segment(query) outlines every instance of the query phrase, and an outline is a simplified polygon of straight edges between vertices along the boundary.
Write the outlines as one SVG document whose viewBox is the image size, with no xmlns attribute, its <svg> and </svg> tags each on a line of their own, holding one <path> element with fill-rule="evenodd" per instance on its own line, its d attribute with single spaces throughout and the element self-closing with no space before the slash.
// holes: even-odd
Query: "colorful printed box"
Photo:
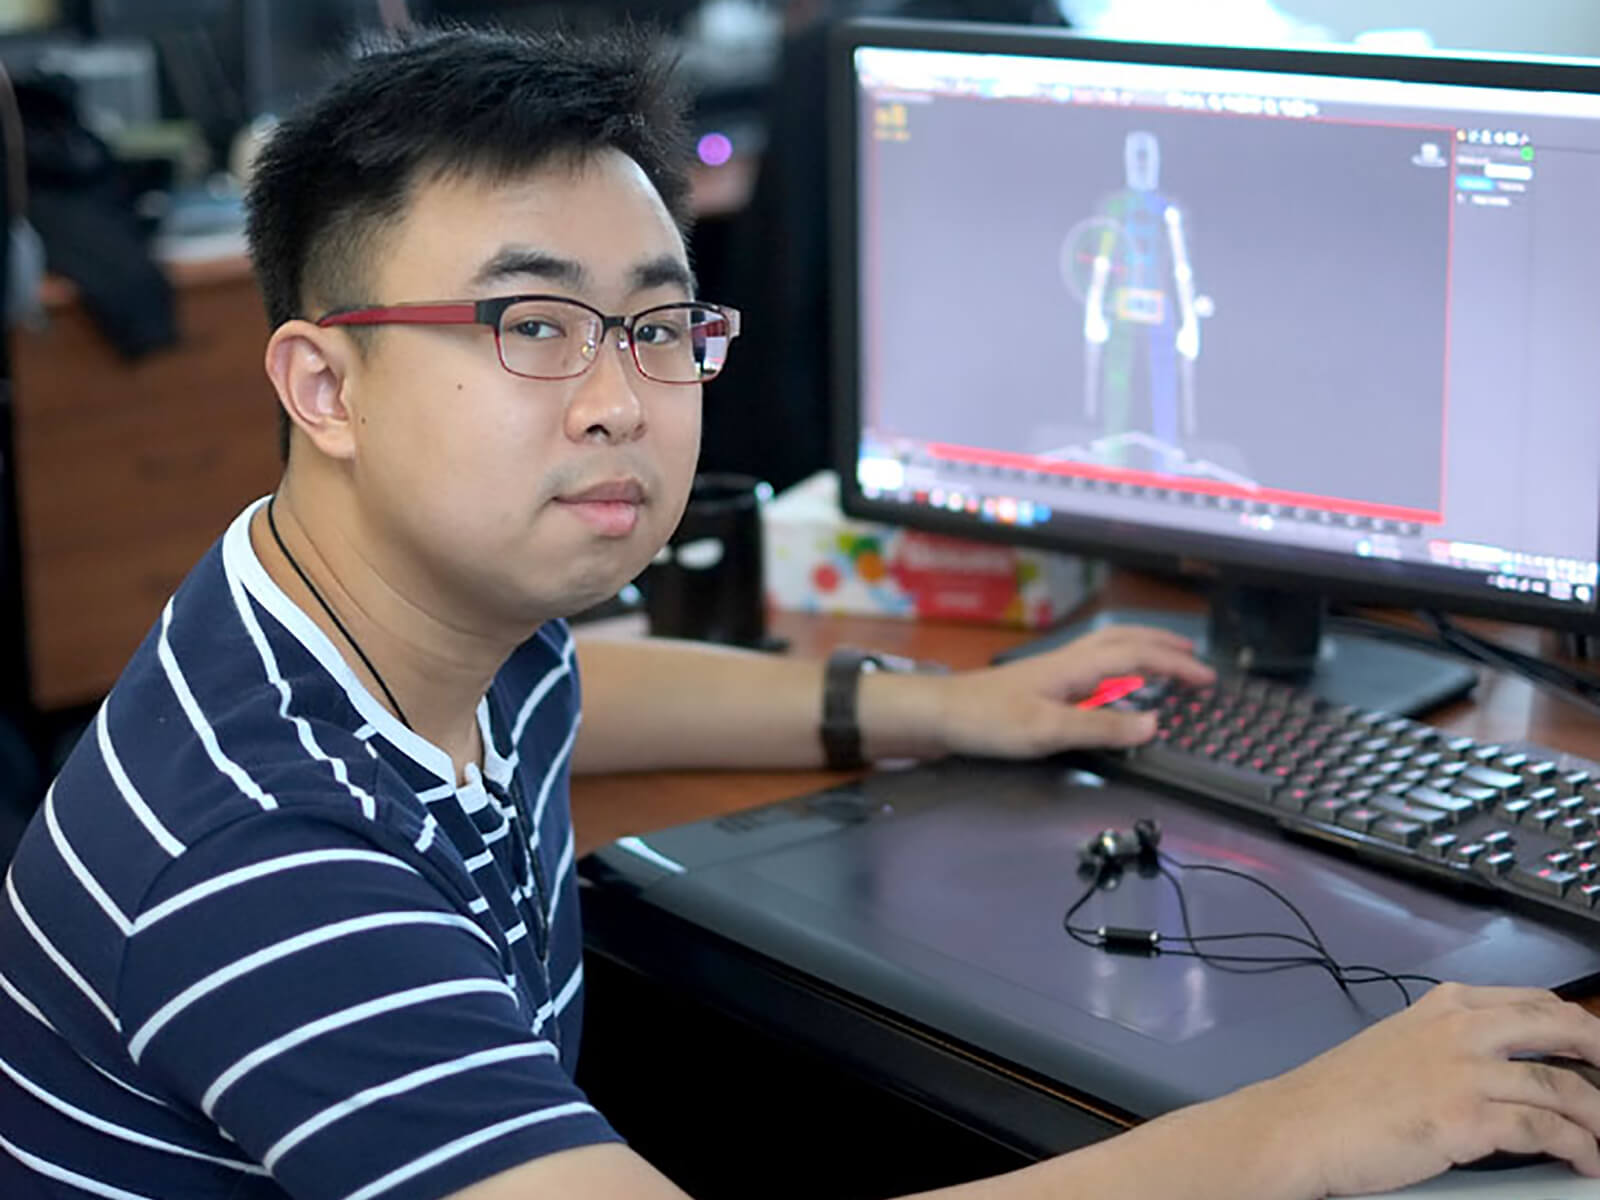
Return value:
<svg viewBox="0 0 1600 1200">
<path fill-rule="evenodd" d="M 816 613 L 837 613 L 993 623 L 1025 628 L 1042 628 L 1058 622 L 1086 599 L 1103 575 L 1099 562 L 1026 548 L 954 538 L 846 518 L 839 511 L 837 475 L 825 470 L 795 485 L 768 502 L 763 509 L 764 571 L 768 601 L 775 608 Z"/>
</svg>

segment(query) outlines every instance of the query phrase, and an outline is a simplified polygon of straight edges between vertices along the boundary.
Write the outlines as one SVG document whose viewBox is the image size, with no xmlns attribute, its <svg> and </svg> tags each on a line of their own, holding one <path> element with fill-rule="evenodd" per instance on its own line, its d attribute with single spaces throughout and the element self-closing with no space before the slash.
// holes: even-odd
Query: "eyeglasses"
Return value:
<svg viewBox="0 0 1600 1200">
<path fill-rule="evenodd" d="M 418 302 L 336 310 L 316 319 L 317 326 L 432 325 L 486 325 L 494 330 L 499 361 L 507 372 L 522 377 L 552 381 L 579 377 L 594 364 L 609 330 L 620 329 L 639 373 L 649 380 L 670 384 L 696 384 L 716 376 L 725 364 L 729 346 L 740 330 L 740 312 L 727 306 L 683 301 L 655 306 L 629 316 L 608 315 L 580 301 L 556 296 L 526 295 L 471 301 Z"/>
</svg>

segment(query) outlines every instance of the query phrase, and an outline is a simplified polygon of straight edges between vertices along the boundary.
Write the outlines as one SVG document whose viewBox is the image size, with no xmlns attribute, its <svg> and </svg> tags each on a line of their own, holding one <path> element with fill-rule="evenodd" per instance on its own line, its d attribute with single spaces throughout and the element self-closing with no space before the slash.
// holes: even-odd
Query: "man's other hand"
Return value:
<svg viewBox="0 0 1600 1200">
<path fill-rule="evenodd" d="M 1572 1070 L 1510 1056 L 1555 1055 L 1600 1064 L 1600 1019 L 1545 990 L 1441 985 L 1410 1008 L 1392 1016 L 1296 1070 L 1220 1101 L 1253 1106 L 1264 1130 L 1300 1163 L 1315 1166 L 1315 1177 L 1307 1181 L 1309 1194 L 1342 1196 L 1402 1187 L 1498 1151 L 1547 1154 L 1565 1160 L 1584 1175 L 1600 1176 L 1600 1091 Z"/>
</svg>

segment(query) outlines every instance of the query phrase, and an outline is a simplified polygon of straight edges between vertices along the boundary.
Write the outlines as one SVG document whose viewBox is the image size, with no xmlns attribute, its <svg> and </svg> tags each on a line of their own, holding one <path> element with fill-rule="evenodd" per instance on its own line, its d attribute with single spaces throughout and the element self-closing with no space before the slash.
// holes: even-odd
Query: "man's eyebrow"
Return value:
<svg viewBox="0 0 1600 1200">
<path fill-rule="evenodd" d="M 534 276 L 563 285 L 575 291 L 582 290 L 587 281 L 587 272 L 581 263 L 552 254 L 525 247 L 508 246 L 501 249 L 479 268 L 470 281 L 470 286 L 477 288 L 519 276 Z"/>
<path fill-rule="evenodd" d="M 696 283 L 692 272 L 682 260 L 667 253 L 657 258 L 636 266 L 631 274 L 632 291 L 644 291 L 666 286 L 678 286 L 688 296 L 696 295 Z"/>
</svg>

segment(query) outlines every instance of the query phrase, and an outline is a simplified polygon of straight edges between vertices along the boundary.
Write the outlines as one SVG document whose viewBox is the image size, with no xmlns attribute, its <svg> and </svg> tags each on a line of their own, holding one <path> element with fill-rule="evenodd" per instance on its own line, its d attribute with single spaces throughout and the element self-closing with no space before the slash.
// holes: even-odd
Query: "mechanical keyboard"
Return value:
<svg viewBox="0 0 1600 1200">
<path fill-rule="evenodd" d="M 1253 678 L 1227 678 L 1200 690 L 1160 681 L 1147 682 L 1107 706 L 1158 715 L 1158 733 L 1146 746 L 1096 756 L 1120 773 L 1163 783 L 1275 822 L 1283 831 L 1334 845 L 1372 863 L 1441 884 L 1501 898 L 1513 907 L 1600 930 L 1600 763 L 1530 745 L 1486 744 L 1407 718 L 1328 703 L 1294 686 Z"/>
</svg>

